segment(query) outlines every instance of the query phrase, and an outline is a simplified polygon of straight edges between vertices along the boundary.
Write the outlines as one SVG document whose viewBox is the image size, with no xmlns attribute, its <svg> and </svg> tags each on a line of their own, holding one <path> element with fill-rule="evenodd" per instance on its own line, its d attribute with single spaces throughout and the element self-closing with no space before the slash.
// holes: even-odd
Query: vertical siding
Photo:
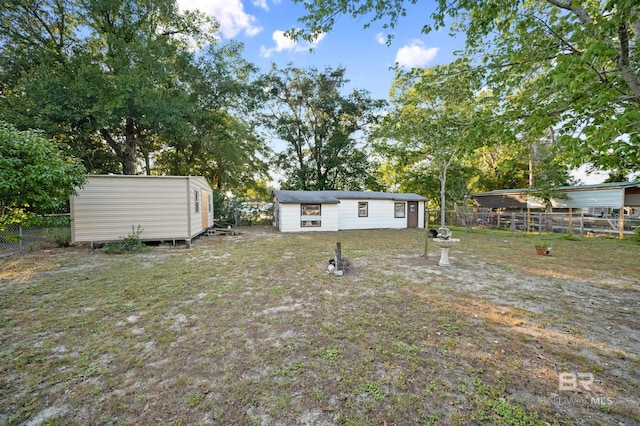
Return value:
<svg viewBox="0 0 640 426">
<path fill-rule="evenodd" d="M 390 200 L 368 200 L 364 199 L 360 200 L 342 199 L 339 205 L 339 229 L 345 230 L 350 229 L 376 229 L 387 228 L 398 229 L 407 227 L 407 218 L 408 210 L 407 203 L 403 202 L 405 205 L 405 218 L 394 218 L 394 210 L 396 201 Z M 362 217 L 358 216 L 358 202 L 368 202 L 368 217 Z M 420 207 L 419 209 L 418 216 L 420 227 Z M 419 202 L 419 205 L 424 203 Z"/>
<path fill-rule="evenodd" d="M 207 218 L 203 217 L 204 208 L 209 208 L 204 206 L 207 201 L 203 193 L 207 193 L 208 198 L 212 198 L 213 195 L 210 187 L 204 178 L 200 177 L 189 177 L 189 185 L 190 190 L 189 205 L 188 209 L 190 217 L 189 226 L 189 236 L 190 238 L 198 235 L 208 228 L 209 226 L 213 224 L 213 211 L 207 211 Z M 200 208 L 199 212 L 195 211 L 196 207 L 196 203 L 194 191 L 198 191 Z"/>
<path fill-rule="evenodd" d="M 425 209 L 424 211 L 425 206 L 425 202 L 423 201 L 418 201 L 418 228 L 422 229 L 423 228 L 425 227 Z"/>
<path fill-rule="evenodd" d="M 303 227 L 300 225 L 301 221 L 301 208 L 299 204 L 278 203 L 279 209 L 280 232 L 303 232 L 326 231 L 336 231 L 339 229 L 338 225 L 339 215 L 338 204 L 321 204 L 321 227 Z"/>
</svg>

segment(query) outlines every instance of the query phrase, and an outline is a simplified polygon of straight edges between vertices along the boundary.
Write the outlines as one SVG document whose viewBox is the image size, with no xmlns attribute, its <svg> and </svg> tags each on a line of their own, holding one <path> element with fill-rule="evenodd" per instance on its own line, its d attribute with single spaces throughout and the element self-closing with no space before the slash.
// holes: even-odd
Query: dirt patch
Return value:
<svg viewBox="0 0 640 426">
<path fill-rule="evenodd" d="M 500 233 L 457 233 L 463 242 L 450 251 L 451 268 L 440 268 L 435 246 L 425 259 L 423 230 L 280 234 L 266 228 L 250 228 L 235 236 L 198 238 L 191 249 L 169 250 L 159 248 L 141 254 L 110 256 L 94 251 L 72 249 L 51 254 L 14 257 L 0 265 L 0 307 L 4 314 L 0 327 L 0 424 L 103 424 L 311 424 L 635 424 L 640 422 L 640 372 L 639 264 L 640 245 L 603 239 L 571 242 L 556 238 L 552 256 L 535 256 L 532 237 L 511 238 Z M 327 274 L 327 263 L 338 240 L 353 267 L 342 278 Z"/>
</svg>

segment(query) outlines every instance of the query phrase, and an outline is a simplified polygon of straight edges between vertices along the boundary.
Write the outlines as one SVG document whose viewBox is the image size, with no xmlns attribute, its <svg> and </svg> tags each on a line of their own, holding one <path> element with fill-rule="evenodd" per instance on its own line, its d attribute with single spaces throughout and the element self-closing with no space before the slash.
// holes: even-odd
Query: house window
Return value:
<svg viewBox="0 0 640 426">
<path fill-rule="evenodd" d="M 368 202 L 358 202 L 358 217 L 368 217 Z"/>
<path fill-rule="evenodd" d="M 208 196 L 208 210 L 209 214 L 212 214 L 213 210 L 213 204 L 212 197 L 210 196 Z"/>
<path fill-rule="evenodd" d="M 397 218 L 404 218 L 405 216 L 405 203 L 395 203 L 394 210 L 394 217 Z"/>
<path fill-rule="evenodd" d="M 195 209 L 195 211 L 197 214 L 200 210 L 200 199 L 198 190 L 194 190 Z"/>
<path fill-rule="evenodd" d="M 301 204 L 301 227 L 321 227 L 321 204 Z"/>
</svg>

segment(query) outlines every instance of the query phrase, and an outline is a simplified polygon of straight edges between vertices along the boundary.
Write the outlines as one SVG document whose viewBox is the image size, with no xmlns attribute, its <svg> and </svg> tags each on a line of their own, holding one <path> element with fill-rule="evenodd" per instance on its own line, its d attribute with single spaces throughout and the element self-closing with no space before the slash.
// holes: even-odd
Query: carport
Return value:
<svg viewBox="0 0 640 426">
<path fill-rule="evenodd" d="M 605 209 L 612 212 L 611 216 L 618 220 L 617 227 L 621 238 L 624 233 L 624 224 L 625 218 L 640 218 L 640 181 L 634 182 L 620 182 L 589 185 L 559 187 L 555 190 L 565 196 L 550 199 L 552 208 L 568 209 L 571 214 L 573 209 L 580 209 L 591 214 L 597 209 Z M 544 201 L 535 196 L 537 190 L 533 188 L 525 188 L 523 189 L 508 189 L 477 193 L 472 195 L 475 205 L 480 208 L 503 209 L 542 209 L 546 207 Z"/>
</svg>

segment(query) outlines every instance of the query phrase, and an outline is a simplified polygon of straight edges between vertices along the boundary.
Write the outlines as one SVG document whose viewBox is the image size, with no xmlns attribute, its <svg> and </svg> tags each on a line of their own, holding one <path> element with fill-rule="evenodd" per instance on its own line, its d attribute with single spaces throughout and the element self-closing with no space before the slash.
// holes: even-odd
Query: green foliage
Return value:
<svg viewBox="0 0 640 426">
<path fill-rule="evenodd" d="M 565 240 L 572 241 L 580 241 L 581 239 L 581 237 L 580 236 L 575 234 L 572 232 L 568 232 L 562 235 Z"/>
<path fill-rule="evenodd" d="M 148 248 L 140 239 L 143 229 L 139 224 L 136 229 L 133 225 L 131 234 L 121 238 L 119 241 L 105 244 L 103 248 L 103 252 L 109 254 L 121 254 L 125 253 L 146 251 Z"/>
<path fill-rule="evenodd" d="M 469 173 L 462 164 L 462 159 L 482 146 L 485 141 L 479 133 L 488 113 L 488 99 L 481 89 L 482 82 L 479 74 L 472 71 L 466 60 L 459 60 L 450 65 L 407 71 L 397 70 L 391 93 L 394 110 L 385 116 L 379 129 L 375 132 L 377 152 L 390 159 L 388 164 L 396 175 L 396 185 L 414 187 L 416 192 L 429 196 L 433 200 L 440 199 L 441 217 L 445 217 L 446 194 L 455 195 L 454 201 L 462 201 L 469 195 L 465 181 Z M 439 195 L 435 193 L 427 194 L 428 189 L 440 188 Z"/>
<path fill-rule="evenodd" d="M 355 393 L 359 394 L 360 393 L 364 393 L 368 394 L 378 401 L 385 399 L 389 394 L 389 392 L 383 389 L 378 381 L 369 381 L 362 384 L 356 389 Z"/>
<path fill-rule="evenodd" d="M 247 112 L 258 103 L 252 100 L 250 80 L 256 69 L 241 57 L 242 44 L 230 42 L 220 47 L 215 35 L 218 25 L 214 18 L 197 12 L 180 12 L 175 0 L 102 0 L 76 2 L 72 0 L 46 0 L 35 2 L 16 0 L 8 3 L 0 12 L 0 83 L 3 95 L 0 99 L 0 115 L 20 128 L 37 128 L 58 142 L 61 148 L 81 159 L 91 173 L 138 173 L 142 163 L 147 174 L 204 175 L 216 188 L 244 187 L 266 170 L 263 159 L 268 152 L 263 141 L 254 136 Z"/>
<path fill-rule="evenodd" d="M 69 228 L 47 228 L 44 233 L 47 240 L 49 242 L 56 245 L 58 247 L 69 247 L 71 243 L 71 232 Z"/>
<path fill-rule="evenodd" d="M 488 422 L 494 425 L 543 426 L 549 424 L 540 418 L 536 412 L 529 413 L 524 407 L 522 403 L 516 403 L 508 400 L 495 393 L 496 389 L 484 383 L 478 379 L 475 379 L 473 384 L 476 390 L 476 394 L 474 397 L 475 410 L 470 418 L 477 422 L 483 423 Z"/>
<path fill-rule="evenodd" d="M 20 131 L 8 124 L 0 122 L 0 223 L 24 223 L 38 214 L 58 212 L 67 209 L 69 197 L 85 182 L 85 170 L 78 160 L 64 156 L 53 141 L 45 139 L 40 133 L 33 131 Z"/>
<path fill-rule="evenodd" d="M 533 1 L 511 0 L 498 4 L 492 1 L 461 0 L 456 2 L 437 1 L 423 28 L 424 33 L 450 26 L 452 34 L 464 33 L 466 41 L 465 55 L 483 71 L 485 86 L 498 101 L 494 110 L 493 125 L 486 127 L 493 135 L 502 136 L 507 133 L 538 138 L 552 127 L 556 130 L 556 157 L 574 166 L 590 161 L 596 168 L 636 171 L 640 169 L 640 135 L 637 124 L 640 119 L 640 28 L 637 2 L 622 0 L 609 2 Z M 401 17 L 412 11 L 421 11 L 415 1 L 400 0 L 344 1 L 312 1 L 294 0 L 307 8 L 307 15 L 300 19 L 306 29 L 289 31 L 295 36 L 311 39 L 321 33 L 330 31 L 341 13 L 365 20 L 365 27 L 380 19 L 386 28 L 393 29 Z"/>
<path fill-rule="evenodd" d="M 281 70 L 274 68 L 264 77 L 262 84 L 267 97 L 265 101 L 270 112 L 264 116 L 267 125 L 281 139 L 287 143 L 285 150 L 276 156 L 275 161 L 285 177 L 281 185 L 282 189 L 315 190 L 335 189 L 348 190 L 363 190 L 375 185 L 373 170 L 370 164 L 367 151 L 358 139 L 359 132 L 367 131 L 370 125 L 376 121 L 376 112 L 385 105 L 384 101 L 371 99 L 367 91 L 355 90 L 345 97 L 341 91 L 347 83 L 344 68 L 318 70 L 314 68 L 305 70 L 289 66 Z"/>
</svg>

